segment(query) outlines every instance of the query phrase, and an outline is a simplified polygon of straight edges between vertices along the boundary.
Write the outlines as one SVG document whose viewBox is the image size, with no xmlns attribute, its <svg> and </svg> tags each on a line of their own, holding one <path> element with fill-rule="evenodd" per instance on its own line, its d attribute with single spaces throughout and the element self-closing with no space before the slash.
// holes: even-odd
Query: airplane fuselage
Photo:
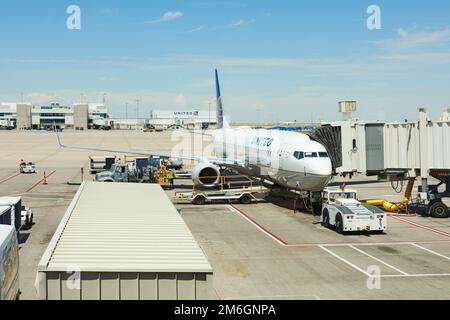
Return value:
<svg viewBox="0 0 450 320">
<path fill-rule="evenodd" d="M 215 156 L 226 159 L 239 159 L 241 163 L 234 168 L 241 173 L 270 180 L 274 183 L 284 187 L 301 191 L 320 191 L 328 184 L 332 176 L 331 161 L 324 147 L 320 144 L 312 140 L 306 134 L 276 130 L 241 128 L 225 128 L 213 131 L 213 139 Z"/>
</svg>

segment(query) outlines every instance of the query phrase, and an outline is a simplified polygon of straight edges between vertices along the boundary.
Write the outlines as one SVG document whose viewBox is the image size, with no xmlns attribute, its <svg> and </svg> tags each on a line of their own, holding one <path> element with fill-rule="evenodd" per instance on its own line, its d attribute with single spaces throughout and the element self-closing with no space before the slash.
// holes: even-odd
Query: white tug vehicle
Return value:
<svg viewBox="0 0 450 320">
<path fill-rule="evenodd" d="M 326 228 L 334 227 L 338 233 L 343 234 L 353 232 L 365 232 L 382 233 L 386 231 L 387 227 L 387 213 L 376 207 L 362 203 L 357 200 L 357 194 L 356 190 L 346 189 L 345 187 L 340 189 L 330 188 L 325 188 L 322 194 L 322 202 L 321 224 Z"/>
</svg>

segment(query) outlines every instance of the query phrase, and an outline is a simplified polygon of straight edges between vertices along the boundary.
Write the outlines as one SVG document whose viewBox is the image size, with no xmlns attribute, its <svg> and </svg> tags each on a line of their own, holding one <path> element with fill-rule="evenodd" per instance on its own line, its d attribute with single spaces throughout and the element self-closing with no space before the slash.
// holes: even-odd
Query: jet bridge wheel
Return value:
<svg viewBox="0 0 450 320">
<path fill-rule="evenodd" d="M 441 201 L 437 201 L 432 204 L 429 209 L 429 215 L 432 217 L 437 218 L 441 218 L 441 219 L 450 217 L 449 216 L 448 211 L 448 207 L 442 202 Z"/>
</svg>

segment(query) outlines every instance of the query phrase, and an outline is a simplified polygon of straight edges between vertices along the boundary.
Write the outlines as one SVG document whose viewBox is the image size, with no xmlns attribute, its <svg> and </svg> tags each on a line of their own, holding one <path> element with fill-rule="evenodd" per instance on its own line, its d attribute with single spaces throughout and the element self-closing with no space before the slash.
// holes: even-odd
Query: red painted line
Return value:
<svg viewBox="0 0 450 320">
<path fill-rule="evenodd" d="M 434 228 L 430 227 L 417 223 L 414 222 L 407 219 L 396 216 L 388 215 L 392 218 L 409 224 L 425 230 L 430 231 L 437 234 L 450 238 L 450 233 Z"/>
<path fill-rule="evenodd" d="M 450 243 L 450 240 L 439 240 L 417 241 L 391 241 L 383 242 L 363 243 L 341 242 L 315 243 L 304 243 L 290 244 L 285 241 L 280 237 L 271 232 L 261 225 L 254 220 L 241 210 L 232 204 L 228 205 L 234 209 L 234 210 L 262 231 L 285 247 L 297 247 L 326 246 L 345 246 L 349 245 L 362 246 L 390 245 L 409 245 L 413 243 L 420 244 L 443 244 Z M 426 230 L 431 231 L 450 238 L 450 234 L 444 231 L 429 227 L 395 216 L 391 216 L 391 217 L 413 225 Z"/>
<path fill-rule="evenodd" d="M 0 180 L 0 184 L 2 184 L 10 180 L 11 180 L 16 177 L 20 175 L 21 174 L 20 172 L 16 174 L 1 181 Z"/>
<path fill-rule="evenodd" d="M 252 222 L 255 225 L 273 238 L 280 242 L 281 243 L 285 246 L 289 244 L 288 243 L 268 230 L 251 218 L 241 210 L 236 207 L 232 204 L 229 205 L 238 212 L 248 220 Z"/>
<path fill-rule="evenodd" d="M 26 191 L 24 192 L 27 193 L 31 191 L 36 187 L 42 183 L 47 177 L 47 179 L 51 176 L 56 172 L 56 170 L 54 171 L 45 177 L 40 180 L 36 183 L 30 188 Z"/>
</svg>

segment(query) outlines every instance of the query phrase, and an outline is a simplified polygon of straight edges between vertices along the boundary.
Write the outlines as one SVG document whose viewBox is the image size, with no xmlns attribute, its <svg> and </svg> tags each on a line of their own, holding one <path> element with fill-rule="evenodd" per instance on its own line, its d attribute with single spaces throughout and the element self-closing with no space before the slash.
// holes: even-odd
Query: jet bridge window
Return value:
<svg viewBox="0 0 450 320">
<path fill-rule="evenodd" d="M 305 157 L 305 153 L 303 152 L 298 151 L 294 152 L 294 157 L 299 160 L 303 159 Z"/>
</svg>

